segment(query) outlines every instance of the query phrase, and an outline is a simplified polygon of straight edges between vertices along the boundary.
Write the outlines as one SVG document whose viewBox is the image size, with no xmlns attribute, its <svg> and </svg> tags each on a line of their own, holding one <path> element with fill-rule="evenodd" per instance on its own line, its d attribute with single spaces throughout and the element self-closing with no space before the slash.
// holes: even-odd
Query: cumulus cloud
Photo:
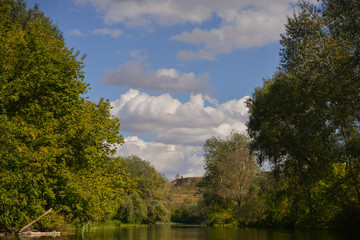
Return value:
<svg viewBox="0 0 360 240">
<path fill-rule="evenodd" d="M 104 19 L 106 23 L 123 23 L 129 26 L 147 26 L 156 24 L 161 25 L 170 25 L 182 23 L 189 23 L 199 25 L 190 31 L 185 32 L 174 35 L 172 39 L 189 43 L 194 44 L 199 48 L 195 51 L 185 49 L 176 54 L 179 60 L 187 61 L 198 59 L 204 59 L 211 60 L 221 54 L 229 53 L 237 49 L 241 49 L 255 47 L 260 47 L 279 40 L 279 33 L 284 32 L 284 25 L 287 15 L 291 15 L 295 5 L 299 0 L 230 0 L 169 0 L 165 1 L 161 0 L 77 0 L 77 2 L 90 3 L 99 11 L 104 14 Z M 201 28 L 201 24 L 215 18 L 221 19 L 219 25 L 208 29 Z"/>
<path fill-rule="evenodd" d="M 183 50 L 178 52 L 177 56 L 179 60 L 188 61 L 196 59 L 203 59 L 212 60 L 218 55 L 232 52 L 235 49 L 245 49 L 253 47 L 260 47 L 270 43 L 278 41 L 279 35 L 283 30 L 283 28 L 286 18 L 285 16 L 291 13 L 290 5 L 284 4 L 279 4 L 274 6 L 272 3 L 266 6 L 256 5 L 252 8 L 235 12 L 226 13 L 222 14 L 223 24 L 219 27 L 208 30 L 204 29 L 196 28 L 190 32 L 186 32 L 173 36 L 172 39 L 189 43 L 200 45 L 200 49 L 196 51 Z"/>
<path fill-rule="evenodd" d="M 178 144 L 185 145 L 202 146 L 205 140 L 213 136 L 225 137 L 234 129 L 241 131 L 246 131 L 245 123 L 248 118 L 247 109 L 245 105 L 246 97 L 236 100 L 229 101 L 223 104 L 211 105 L 207 98 L 214 102 L 211 98 L 200 93 L 191 95 L 189 102 L 183 103 L 168 94 L 163 94 L 159 96 L 151 96 L 136 90 L 132 89 L 125 93 L 118 99 L 112 102 L 112 114 L 119 117 L 122 125 L 122 130 L 138 134 L 152 134 L 155 141 L 168 144 Z"/>
<path fill-rule="evenodd" d="M 111 102 L 112 108 L 112 114 L 120 118 L 122 131 L 133 133 L 134 135 L 149 134 L 154 138 L 152 142 L 146 142 L 134 136 L 125 138 L 125 144 L 118 148 L 118 155 L 125 156 L 135 154 L 150 162 L 160 171 L 170 176 L 179 173 L 184 176 L 201 176 L 203 172 L 203 157 L 202 147 L 206 139 L 216 136 L 224 138 L 230 134 L 232 130 L 243 131 L 246 129 L 245 123 L 248 119 L 247 109 L 245 103 L 247 97 L 218 104 L 216 100 L 208 96 L 199 93 L 191 95 L 189 101 L 183 103 L 177 99 L 168 94 L 163 94 L 159 96 L 151 96 L 136 90 L 132 89 L 121 95 L 119 99 Z"/>
<path fill-rule="evenodd" d="M 177 70 L 173 68 L 168 69 L 164 68 L 153 71 L 154 70 L 145 71 L 143 62 L 130 61 L 117 67 L 116 69 L 106 70 L 102 78 L 103 83 L 114 86 L 120 87 L 125 86 L 133 88 L 139 88 L 150 91 L 173 91 L 194 92 L 205 91 L 208 87 L 209 74 L 205 73 L 198 75 L 194 73 L 181 73 Z"/>
<path fill-rule="evenodd" d="M 122 35 L 123 33 L 124 32 L 120 29 L 114 28 L 116 29 L 103 28 L 99 28 L 101 29 L 96 29 L 92 31 L 94 35 L 95 34 L 108 35 L 114 38 L 116 38 Z"/>
<path fill-rule="evenodd" d="M 117 149 L 117 155 L 124 156 L 128 156 L 134 154 L 145 160 L 150 162 L 157 170 L 166 175 L 169 179 L 173 179 L 178 173 L 185 177 L 196 176 L 202 176 L 204 172 L 203 165 L 204 164 L 203 157 L 202 148 L 197 146 L 188 146 L 176 145 L 153 142 L 146 142 L 136 136 L 133 136 L 125 138 L 125 144 Z"/>
</svg>

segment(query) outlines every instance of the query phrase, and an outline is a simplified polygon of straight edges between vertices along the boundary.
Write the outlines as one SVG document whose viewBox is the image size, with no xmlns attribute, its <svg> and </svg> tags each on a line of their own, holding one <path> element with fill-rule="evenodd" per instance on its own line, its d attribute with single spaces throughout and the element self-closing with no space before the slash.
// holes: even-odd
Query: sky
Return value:
<svg viewBox="0 0 360 240">
<path fill-rule="evenodd" d="M 248 113 L 245 102 L 252 94 L 256 87 L 262 86 L 263 79 L 271 77 L 279 66 L 280 34 L 284 32 L 284 25 L 293 12 L 298 0 L 95 0 L 27 0 L 29 8 L 38 3 L 40 8 L 62 31 L 68 48 L 73 48 L 87 55 L 84 61 L 85 82 L 89 83 L 91 88 L 86 95 L 91 101 L 98 102 L 101 96 L 111 102 L 113 115 L 119 117 L 121 124 L 120 131 L 126 142 L 117 148 L 117 155 L 122 156 L 136 155 L 149 162 L 171 181 L 177 173 L 184 177 L 202 176 L 204 172 L 203 146 L 206 140 L 212 137 L 226 138 L 232 131 L 245 132 Z"/>
</svg>

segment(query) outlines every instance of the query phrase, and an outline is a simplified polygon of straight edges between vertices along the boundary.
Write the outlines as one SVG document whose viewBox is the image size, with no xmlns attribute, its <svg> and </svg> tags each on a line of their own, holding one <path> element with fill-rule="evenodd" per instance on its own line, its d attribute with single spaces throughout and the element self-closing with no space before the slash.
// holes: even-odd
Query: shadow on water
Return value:
<svg viewBox="0 0 360 240">
<path fill-rule="evenodd" d="M 78 240 L 82 239 L 89 240 L 110 240 L 114 239 L 129 240 L 213 240 L 333 240 L 354 239 L 358 239 L 358 236 L 354 236 L 345 233 L 325 231 L 301 230 L 294 230 L 264 229 L 242 228 L 231 228 L 209 227 L 190 225 L 152 225 L 150 226 L 115 226 L 111 228 L 99 228 L 93 229 L 91 228 L 86 230 L 83 239 L 81 235 L 81 232 L 56 238 L 56 240 Z M 33 238 L 29 238 L 13 236 L 8 236 L 6 237 L 0 237 L 0 239 L 8 240 L 29 239 L 49 240 L 54 238 L 49 237 Z"/>
</svg>

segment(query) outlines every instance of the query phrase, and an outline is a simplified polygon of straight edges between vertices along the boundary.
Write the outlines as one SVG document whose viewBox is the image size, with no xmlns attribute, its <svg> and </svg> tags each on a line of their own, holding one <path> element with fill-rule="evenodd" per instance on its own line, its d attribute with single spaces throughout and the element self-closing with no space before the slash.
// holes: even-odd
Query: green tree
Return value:
<svg viewBox="0 0 360 240">
<path fill-rule="evenodd" d="M 126 196 L 126 202 L 122 205 L 120 207 L 117 217 L 127 222 L 136 223 L 146 223 L 165 222 L 169 222 L 171 213 L 170 209 L 171 205 L 165 190 L 166 186 L 166 181 L 164 177 L 156 171 L 156 169 L 148 162 L 143 160 L 137 156 L 132 155 L 123 159 L 127 163 L 126 172 L 130 176 L 133 186 Z"/>
<path fill-rule="evenodd" d="M 200 184 L 204 197 L 205 205 L 214 211 L 230 208 L 234 213 L 234 217 L 247 221 L 248 213 L 251 211 L 250 202 L 256 198 L 258 191 L 257 184 L 260 170 L 254 158 L 250 153 L 248 146 L 249 142 L 249 138 L 243 134 L 234 132 L 225 140 L 214 137 L 207 140 L 204 145 L 205 159 L 205 172 L 203 180 Z"/>
<path fill-rule="evenodd" d="M 37 8 L 27 10 L 23 1 L 9 1 L 0 1 L 0 137 L 0 230 L 15 231 L 52 207 L 55 211 L 37 223 L 37 229 L 51 229 L 64 226 L 68 223 L 76 221 L 103 220 L 110 218 L 116 213 L 117 207 L 123 200 L 123 192 L 127 184 L 127 177 L 122 163 L 114 157 L 113 143 L 121 144 L 123 139 L 119 132 L 119 119 L 110 116 L 110 103 L 102 99 L 97 103 L 90 102 L 81 96 L 87 91 L 88 85 L 83 80 L 83 59 L 78 60 L 78 54 L 67 48 L 57 27 Z"/>
<path fill-rule="evenodd" d="M 195 224 L 199 224 L 203 223 L 205 219 L 204 218 L 205 214 L 204 213 L 205 208 L 203 205 L 204 202 L 200 199 L 196 201 L 193 200 L 188 198 L 184 198 L 182 203 L 181 206 L 173 211 L 171 218 L 172 221 L 178 223 Z"/>
<path fill-rule="evenodd" d="M 302 1 L 293 16 L 288 18 L 285 32 L 282 36 L 281 62 L 279 70 L 271 79 L 264 81 L 264 86 L 255 90 L 253 96 L 248 102 L 250 117 L 247 129 L 252 140 L 251 145 L 252 151 L 257 154 L 260 163 L 267 160 L 273 164 L 274 172 L 285 181 L 287 200 L 290 210 L 289 215 L 293 223 L 304 221 L 311 222 L 331 221 L 322 219 L 325 204 L 335 211 L 328 215 L 334 216 L 347 206 L 358 206 L 352 209 L 358 212 L 360 203 L 359 154 L 359 112 L 360 108 L 359 49 L 359 1 L 345 1 L 329 0 L 322 2 L 321 8 Z M 334 197 L 329 197 L 331 191 Z M 338 189 L 346 189 L 346 193 L 343 191 Z"/>
</svg>

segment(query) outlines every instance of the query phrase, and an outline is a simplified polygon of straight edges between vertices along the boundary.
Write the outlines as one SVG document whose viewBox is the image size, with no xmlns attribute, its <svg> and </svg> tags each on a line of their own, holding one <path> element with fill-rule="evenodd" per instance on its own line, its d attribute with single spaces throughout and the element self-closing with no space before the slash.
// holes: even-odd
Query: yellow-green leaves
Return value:
<svg viewBox="0 0 360 240">
<path fill-rule="evenodd" d="M 67 49 L 59 31 L 38 8 L 27 9 L 23 1 L 0 1 L 0 4 L 0 165 L 0 231 L 15 231 L 50 208 L 55 210 L 52 217 L 40 221 L 34 227 L 40 230 L 55 229 L 73 221 L 105 220 L 114 216 L 119 206 L 124 200 L 124 190 L 129 183 L 121 161 L 114 157 L 113 143 L 121 144 L 124 140 L 119 133 L 120 121 L 110 115 L 110 103 L 101 99 L 98 104 L 88 101 L 82 96 L 88 88 L 88 84 L 83 82 L 84 76 L 82 70 L 83 66 L 82 59 L 78 60 L 78 52 Z"/>
<path fill-rule="evenodd" d="M 125 198 L 125 202 L 120 207 L 116 217 L 126 222 L 133 223 L 145 223 L 166 222 L 170 222 L 170 205 L 169 200 L 166 196 L 165 187 L 165 179 L 149 163 L 136 156 L 132 155 L 123 159 L 124 163 L 126 163 L 126 173 L 128 173 L 131 180 L 131 185 Z"/>
</svg>

